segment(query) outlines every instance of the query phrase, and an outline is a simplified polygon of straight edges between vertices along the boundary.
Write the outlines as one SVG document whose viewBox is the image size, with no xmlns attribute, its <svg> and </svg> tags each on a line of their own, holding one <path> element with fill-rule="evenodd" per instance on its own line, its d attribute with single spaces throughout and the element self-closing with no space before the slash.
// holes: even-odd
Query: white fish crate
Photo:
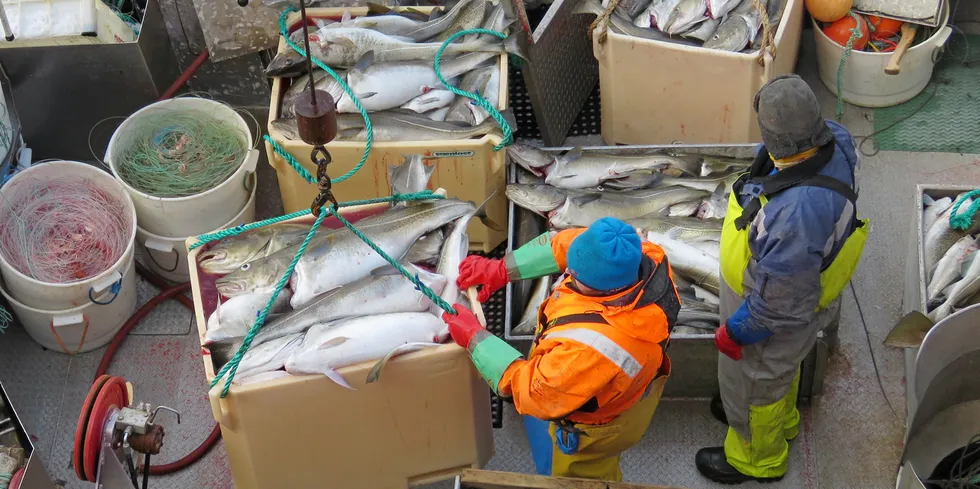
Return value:
<svg viewBox="0 0 980 489">
<path fill-rule="evenodd" d="M 980 188 L 974 185 L 939 185 L 921 184 L 916 186 L 914 205 L 915 219 L 911 221 L 908 247 L 906 275 L 902 307 L 904 315 L 914 310 L 927 314 L 927 299 L 928 273 L 925 262 L 925 235 L 927 231 L 923 223 L 924 195 L 937 199 L 948 197 L 955 199 L 959 194 Z M 905 352 L 906 396 L 908 417 L 910 420 L 917 407 L 917 401 L 915 397 L 915 382 L 914 378 L 915 362 L 919 348 L 906 348 Z"/>
<path fill-rule="evenodd" d="M 804 0 L 785 0 L 787 4 L 774 36 L 775 56 L 765 55 L 763 66 L 758 63 L 758 53 L 735 53 L 638 38 L 609 30 L 605 43 L 599 43 L 599 35 L 593 38 L 594 57 L 599 61 L 602 137 L 608 144 L 667 144 L 678 142 L 693 144 L 748 143 L 760 140 L 760 134 L 753 108 L 753 97 L 766 82 L 776 76 L 794 72 L 803 26 Z"/>
<path fill-rule="evenodd" d="M 235 486 L 239 489 L 264 489 L 320 487 L 328 480 L 331 486 L 347 489 L 397 489 L 451 478 L 467 468 L 482 468 L 494 454 L 489 391 L 463 349 L 452 343 L 396 357 L 386 365 L 382 379 L 366 385 L 366 377 L 376 360 L 337 370 L 355 390 L 348 390 L 324 376 L 290 376 L 232 387 L 225 399 L 219 398 L 224 379 L 209 394 L 213 414 L 221 429 Z M 217 306 L 216 276 L 199 270 L 197 258 L 208 246 L 189 251 L 190 277 L 207 382 L 213 381 L 217 370 L 203 341 L 208 317 Z M 388 208 L 386 203 L 345 208 L 341 212 L 352 223 Z M 323 225 L 334 229 L 343 226 L 335 218 L 325 218 Z M 313 218 L 306 215 L 286 222 L 312 224 Z M 188 248 L 197 241 L 193 236 L 185 242 Z M 380 471 L 378 461 L 385 461 Z"/>
<path fill-rule="evenodd" d="M 717 373 L 717 360 L 718 352 L 715 346 L 713 334 L 672 334 L 668 351 L 674 367 L 671 379 L 665 386 L 664 397 L 689 399 L 709 397 L 718 390 Z M 671 152 L 746 159 L 754 156 L 757 144 L 714 145 L 678 145 L 619 146 L 589 147 L 583 148 L 584 152 L 614 155 L 641 155 Z M 804 361 L 801 382 L 801 396 L 807 398 L 820 394 L 829 350 L 836 339 L 836 330 L 819 333 L 817 344 Z M 519 346 L 525 346 L 534 339 L 534 335 L 514 335 L 510 333 L 523 313 L 514 309 L 517 292 L 513 282 L 506 285 L 506 303 L 504 329 L 504 339 Z M 517 239 L 518 224 L 514 218 L 517 207 L 513 202 L 508 202 L 509 211 L 508 228 L 508 252 L 523 245 Z M 508 182 L 516 183 L 516 164 L 509 164 Z M 541 148 L 556 155 L 575 149 L 569 147 L 559 148 Z M 522 298 L 519 302 L 523 304 L 527 298 Z"/>
<path fill-rule="evenodd" d="M 389 165 L 402 163 L 404 156 L 418 154 L 428 156 L 436 167 L 430 182 L 430 188 L 444 188 L 450 197 L 481 203 L 493 195 L 486 208 L 489 217 L 499 224 L 507 219 L 506 199 L 504 195 L 505 179 L 505 150 L 493 152 L 493 147 L 502 141 L 497 135 L 487 135 L 478 139 L 421 141 L 373 142 L 370 158 L 358 173 L 333 188 L 334 195 L 341 201 L 365 199 L 388 196 L 390 192 L 387 171 Z M 277 172 L 285 212 L 289 213 L 308 208 L 318 192 L 316 185 L 307 183 L 266 142 L 266 147 L 270 164 Z M 312 147 L 300 140 L 289 139 L 270 124 L 279 117 L 282 97 L 290 83 L 282 78 L 273 78 L 268 134 L 298 161 L 308 171 L 315 175 L 316 168 L 310 157 Z M 329 168 L 333 177 L 344 174 L 355 166 L 363 155 L 364 142 L 334 141 L 325 146 L 333 158 Z M 468 229 L 471 251 L 489 252 L 506 240 L 506 232 L 491 230 L 478 220 L 472 220 Z M 346 10 L 354 17 L 365 16 L 369 10 L 365 7 L 321 8 L 307 9 L 308 17 L 340 20 Z M 508 69 L 507 54 L 499 56 L 499 98 L 501 111 L 508 106 Z M 292 32 L 299 27 L 299 13 L 294 13 L 286 18 Z M 290 51 L 284 39 L 280 39 L 278 53 Z M 411 7 L 427 14 L 433 7 Z"/>
</svg>

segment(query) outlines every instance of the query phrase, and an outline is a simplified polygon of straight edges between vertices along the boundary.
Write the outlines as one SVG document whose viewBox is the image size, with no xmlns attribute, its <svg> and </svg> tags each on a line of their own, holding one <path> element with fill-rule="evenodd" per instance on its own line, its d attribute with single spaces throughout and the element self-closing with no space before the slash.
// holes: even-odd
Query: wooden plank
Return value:
<svg viewBox="0 0 980 489">
<path fill-rule="evenodd" d="M 678 487 L 654 485 L 640 485 L 584 479 L 545 476 L 506 472 L 466 469 L 461 476 L 461 489 L 468 489 L 684 489 Z"/>
</svg>

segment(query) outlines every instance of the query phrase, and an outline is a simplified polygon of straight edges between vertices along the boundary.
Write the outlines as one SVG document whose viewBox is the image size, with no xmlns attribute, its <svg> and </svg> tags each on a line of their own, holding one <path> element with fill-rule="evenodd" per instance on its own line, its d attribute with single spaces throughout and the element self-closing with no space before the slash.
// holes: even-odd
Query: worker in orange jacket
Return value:
<svg viewBox="0 0 980 489">
<path fill-rule="evenodd" d="M 444 314 L 454 341 L 467 349 L 479 372 L 499 396 L 512 397 L 517 411 L 522 414 L 538 474 L 620 481 L 622 477 L 619 465 L 621 453 L 636 444 L 648 427 L 671 369 L 665 349 L 680 306 L 667 259 L 661 247 L 642 240 L 634 229 L 622 221 L 607 217 L 595 222 L 591 227 L 544 234 L 498 261 L 472 255 L 462 262 L 458 282 L 461 289 L 481 285 L 479 300 L 484 301 L 511 280 L 530 279 L 565 271 L 567 275 L 540 307 L 535 343 L 526 361 L 519 352 L 481 327 L 471 312 L 457 304 L 458 316 Z"/>
</svg>

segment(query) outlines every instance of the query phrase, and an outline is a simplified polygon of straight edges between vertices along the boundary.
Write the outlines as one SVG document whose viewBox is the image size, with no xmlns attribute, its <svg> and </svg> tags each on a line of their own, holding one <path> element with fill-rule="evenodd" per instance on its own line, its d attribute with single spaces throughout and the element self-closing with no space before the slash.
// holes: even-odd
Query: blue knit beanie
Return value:
<svg viewBox="0 0 980 489">
<path fill-rule="evenodd" d="M 610 217 L 605 217 L 595 222 L 584 232 L 574 239 L 568 250 L 567 263 L 573 277 L 588 287 L 600 291 L 613 291 L 631 285 L 637 281 L 642 255 L 640 238 L 634 228 L 620 220 Z"/>
</svg>

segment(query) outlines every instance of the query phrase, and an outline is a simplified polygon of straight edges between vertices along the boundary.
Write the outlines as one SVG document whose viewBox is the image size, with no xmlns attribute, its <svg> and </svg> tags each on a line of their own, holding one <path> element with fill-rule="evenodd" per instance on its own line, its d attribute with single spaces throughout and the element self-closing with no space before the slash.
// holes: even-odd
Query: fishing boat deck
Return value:
<svg viewBox="0 0 980 489">
<path fill-rule="evenodd" d="M 900 315 L 908 235 L 915 185 L 921 183 L 947 184 L 979 181 L 980 156 L 946 153 L 883 152 L 863 158 L 858 176 L 861 185 L 860 212 L 874 223 L 862 263 L 853 280 L 861 309 L 850 292 L 845 292 L 838 348 L 830 358 L 823 395 L 804 408 L 801 436 L 791 444 L 790 470 L 784 480 L 766 488 L 893 488 L 904 432 L 905 396 L 902 352 L 882 346 L 883 338 Z M 110 372 L 133 382 L 137 399 L 178 408 L 182 414 L 182 425 L 167 417 L 164 452 L 154 460 L 169 462 L 188 453 L 206 437 L 213 425 L 196 332 L 191 314 L 173 301 L 155 309 L 118 351 Z M 44 350 L 15 325 L 0 336 L 0 378 L 26 424 L 52 478 L 67 489 L 91 486 L 77 480 L 69 463 L 77 415 L 104 349 L 73 356 Z M 706 400 L 669 400 L 662 402 L 650 430 L 640 444 L 623 456 L 623 475 L 628 482 L 661 484 L 689 488 L 721 487 L 702 479 L 692 466 L 696 449 L 721 444 L 725 428 L 711 417 Z M 505 403 L 503 428 L 495 430 L 496 454 L 488 469 L 533 473 L 530 452 L 517 414 Z M 153 479 L 154 487 L 180 488 L 189 487 L 232 488 L 224 447 L 220 445 L 186 471 Z M 812 38 L 806 36 L 798 68 L 817 93 L 827 118 L 833 118 L 837 100 L 818 82 Z M 258 218 L 274 216 L 282 211 L 274 171 L 262 163 Z M 871 111 L 847 105 L 843 123 L 856 136 L 872 132 Z M 862 313 L 890 408 L 879 388 L 862 321 Z M 157 292 L 148 284 L 140 284 L 140 301 L 147 300 Z M 430 486 L 437 489 L 453 487 L 447 482 Z M 600 144 L 593 140 L 574 143 Z"/>
</svg>

